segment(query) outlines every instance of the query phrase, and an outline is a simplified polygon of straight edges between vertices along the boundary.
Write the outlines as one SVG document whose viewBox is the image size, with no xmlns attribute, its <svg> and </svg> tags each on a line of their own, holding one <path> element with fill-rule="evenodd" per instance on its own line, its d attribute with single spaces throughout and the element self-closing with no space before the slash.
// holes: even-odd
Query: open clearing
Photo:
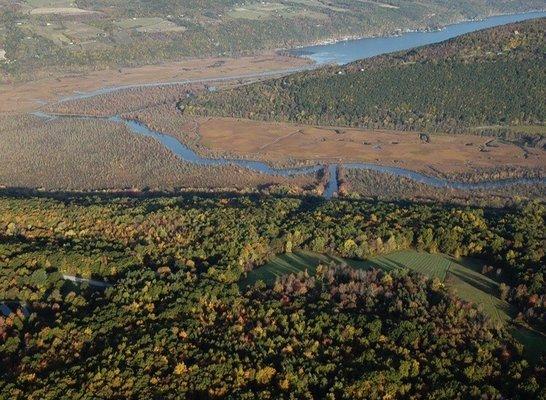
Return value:
<svg viewBox="0 0 546 400">
<path fill-rule="evenodd" d="M 516 145 L 491 141 L 491 137 L 482 137 L 474 135 L 432 135 L 429 144 L 422 141 L 418 132 L 406 132 L 311 126 L 286 123 L 275 123 L 229 118 L 204 118 L 199 121 L 199 131 L 201 138 L 201 144 L 216 154 L 223 153 L 249 157 L 266 161 L 282 163 L 292 159 L 319 162 L 367 162 L 384 165 L 406 168 L 429 174 L 433 171 L 448 172 L 466 172 L 474 169 L 492 168 L 507 164 L 528 168 L 546 168 L 546 158 L 542 149 L 522 149 Z"/>
<path fill-rule="evenodd" d="M 322 13 L 308 9 L 304 9 L 300 7 L 295 7 L 277 3 L 258 2 L 254 4 L 246 4 L 243 6 L 239 6 L 234 8 L 227 13 L 228 16 L 234 19 L 265 20 L 277 17 L 286 18 L 298 18 L 302 17 L 327 20 L 328 16 Z M 333 7 L 326 7 L 320 2 L 311 0 L 301 1 L 302 0 L 294 2 L 306 6 L 311 6 L 319 8 L 329 8 L 336 11 L 347 11 L 344 9 Z"/>
<path fill-rule="evenodd" d="M 241 287 L 261 281 L 271 285 L 279 276 L 307 271 L 310 275 L 314 274 L 318 265 L 329 265 L 333 263 L 345 263 L 351 267 L 364 269 L 377 268 L 388 271 L 404 268 L 408 268 L 430 277 L 436 277 L 463 299 L 477 304 L 493 321 L 506 325 L 515 315 L 515 311 L 509 304 L 498 297 L 498 283 L 480 272 L 484 264 L 480 260 L 469 258 L 462 258 L 457 260 L 442 254 L 432 254 L 410 250 L 395 252 L 363 261 L 350 260 L 306 251 L 279 255 L 268 263 L 248 273 L 247 277 L 241 283 Z M 510 329 L 515 338 L 526 346 L 527 351 L 532 359 L 538 360 L 541 354 L 546 353 L 546 337 L 535 331 L 519 326 Z"/>
<path fill-rule="evenodd" d="M 147 18 L 127 18 L 115 23 L 120 28 L 128 30 L 133 29 L 139 32 L 144 33 L 178 32 L 182 32 L 186 30 L 186 27 L 179 26 L 172 22 L 159 17 L 149 17 Z"/>
<path fill-rule="evenodd" d="M 51 14 L 60 15 L 75 15 L 90 14 L 94 14 L 98 12 L 78 8 L 72 7 L 56 7 L 54 8 L 36 8 L 31 10 L 30 13 L 32 15 L 47 15 Z"/>
<path fill-rule="evenodd" d="M 317 266 L 322 263 L 327 265 L 333 262 L 345 263 L 352 267 L 365 269 L 376 268 L 386 271 L 392 271 L 402 268 L 408 268 L 432 278 L 437 278 L 456 291 L 462 298 L 470 300 L 482 306 L 484 311 L 493 319 L 500 322 L 507 322 L 514 314 L 508 303 L 498 298 L 498 282 L 480 273 L 484 263 L 476 259 L 466 258 L 455 260 L 445 255 L 411 251 L 400 251 L 377 257 L 364 261 L 348 260 L 333 256 L 328 256 L 306 251 L 280 255 L 265 265 L 250 272 L 245 280 L 245 284 L 252 284 L 260 279 L 269 284 L 273 283 L 279 276 L 292 273 L 298 273 L 306 270 L 312 275 L 315 271 Z"/>
<path fill-rule="evenodd" d="M 161 82 L 170 82 L 191 79 L 200 79 L 236 76 L 248 74 L 257 74 L 302 67 L 311 63 L 307 59 L 281 56 L 274 53 L 265 53 L 260 55 L 236 58 L 223 57 L 195 59 L 131 68 L 101 70 L 88 73 L 67 73 L 60 77 L 53 75 L 27 83 L 2 84 L 2 95 L 0 99 L 0 112 L 19 112 L 35 110 L 40 106 L 40 101 L 45 102 L 55 101 L 65 96 L 71 95 L 75 92 L 89 92 L 100 88 L 121 85 L 141 84 Z"/>
</svg>

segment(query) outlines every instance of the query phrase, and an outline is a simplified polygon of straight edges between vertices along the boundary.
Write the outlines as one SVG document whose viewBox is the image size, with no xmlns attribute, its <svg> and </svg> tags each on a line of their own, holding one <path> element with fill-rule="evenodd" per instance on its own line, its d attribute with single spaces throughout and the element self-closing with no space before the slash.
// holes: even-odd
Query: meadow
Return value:
<svg viewBox="0 0 546 400">
<path fill-rule="evenodd" d="M 353 268 L 362 269 L 378 268 L 387 271 L 393 271 L 402 268 L 408 268 L 427 276 L 445 281 L 449 271 L 456 265 L 457 270 L 464 267 L 459 262 L 465 263 L 469 260 L 459 260 L 455 261 L 444 255 L 406 250 L 408 251 L 400 251 L 372 258 L 364 261 L 347 259 L 331 255 L 327 255 L 306 251 L 301 251 L 283 254 L 275 258 L 263 266 L 251 271 L 245 279 L 243 285 L 256 283 L 259 279 L 268 284 L 274 283 L 276 279 L 285 274 L 296 274 L 306 271 L 310 274 L 314 274 L 319 265 L 328 265 L 334 263 L 345 263 Z"/>
<path fill-rule="evenodd" d="M 243 287 L 256 284 L 259 280 L 271 286 L 284 275 L 305 273 L 311 276 L 315 274 L 319 268 L 330 265 L 345 264 L 353 268 L 368 270 L 374 268 L 388 272 L 392 272 L 402 269 L 409 269 L 441 282 L 463 300 L 474 303 L 496 324 L 507 325 L 515 318 L 517 313 L 514 307 L 500 298 L 499 283 L 489 276 L 482 274 L 485 263 L 478 259 L 465 257 L 458 259 L 442 254 L 434 254 L 409 250 L 399 251 L 371 258 L 366 261 L 347 259 L 332 255 L 326 255 L 308 251 L 302 250 L 292 253 L 286 253 L 277 256 L 264 265 L 249 272 L 239 285 Z M 533 359 L 538 360 L 541 354 L 546 354 L 546 336 L 526 326 L 514 325 L 511 330 L 515 337 L 526 346 L 527 352 Z"/>
<path fill-rule="evenodd" d="M 343 263 L 357 269 L 367 269 L 376 268 L 388 272 L 406 268 L 442 282 L 452 289 L 462 298 L 480 305 L 483 309 L 494 321 L 505 323 L 515 316 L 515 312 L 506 301 L 502 301 L 498 296 L 499 292 L 498 283 L 491 278 L 481 273 L 485 263 L 477 259 L 469 258 L 454 259 L 447 255 L 405 250 L 371 258 L 365 261 L 346 259 L 331 255 L 325 255 L 307 251 L 301 251 L 279 255 L 264 265 L 248 273 L 247 277 L 242 281 L 241 286 L 252 285 L 261 280 L 270 285 L 283 275 L 305 272 L 312 276 L 320 266 Z"/>
<path fill-rule="evenodd" d="M 497 141 L 489 137 L 465 134 L 436 134 L 425 143 L 420 137 L 421 130 L 406 132 L 398 130 L 364 129 L 280 122 L 269 122 L 235 118 L 205 118 L 193 117 L 197 121 L 201 145 L 216 153 L 235 154 L 242 157 L 248 157 L 280 163 L 285 163 L 289 160 L 297 160 L 301 162 L 367 162 L 410 169 L 431 175 L 450 176 L 457 174 L 468 173 L 464 180 L 469 180 L 478 171 L 490 170 L 491 175 L 497 174 L 496 179 L 509 178 L 508 174 L 499 173 L 499 168 L 508 165 L 514 170 L 520 169 L 519 177 L 527 171 L 546 170 L 546 161 L 542 149 L 524 149 L 512 143 Z M 192 118 L 191 111 L 193 105 L 189 104 L 184 110 L 184 118 Z"/>
<path fill-rule="evenodd" d="M 71 96 L 76 92 L 89 92 L 107 87 L 139 85 L 152 83 L 171 82 L 208 79 L 222 77 L 266 74 L 270 71 L 285 70 L 302 67 L 309 65 L 310 61 L 305 59 L 275 54 L 271 52 L 241 57 L 220 57 L 188 58 L 180 61 L 142 66 L 128 66 L 118 69 L 106 68 L 89 71 L 83 71 L 76 69 L 64 73 L 47 71 L 43 73 L 39 71 L 34 72 L 32 81 L 22 82 L 2 77 L 4 95 L 0 99 L 0 112 L 20 112 L 33 110 L 39 107 L 39 101 L 54 103 L 67 96 Z M 77 114 L 88 109 L 87 105 L 83 110 L 78 110 Z M 113 97 L 114 105 L 120 102 Z"/>
</svg>

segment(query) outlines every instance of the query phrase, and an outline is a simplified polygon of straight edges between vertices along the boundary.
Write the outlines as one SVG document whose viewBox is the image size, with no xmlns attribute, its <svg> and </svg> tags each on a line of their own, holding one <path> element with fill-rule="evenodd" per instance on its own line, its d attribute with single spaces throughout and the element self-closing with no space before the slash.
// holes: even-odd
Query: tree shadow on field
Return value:
<svg viewBox="0 0 546 400">
<path fill-rule="evenodd" d="M 456 270 L 450 270 L 450 273 L 457 277 L 462 281 L 479 290 L 492 296 L 497 297 L 498 294 L 496 286 L 486 279 L 481 277 L 475 276 L 477 277 L 471 277 L 460 272 Z"/>
</svg>

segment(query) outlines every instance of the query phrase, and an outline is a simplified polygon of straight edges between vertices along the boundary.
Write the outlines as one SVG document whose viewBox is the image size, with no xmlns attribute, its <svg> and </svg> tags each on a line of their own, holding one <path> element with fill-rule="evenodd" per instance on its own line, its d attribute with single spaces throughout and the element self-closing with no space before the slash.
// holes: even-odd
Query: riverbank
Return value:
<svg viewBox="0 0 546 400">
<path fill-rule="evenodd" d="M 315 175 L 324 168 L 325 164 L 317 164 L 306 167 L 282 168 L 275 168 L 264 162 L 251 160 L 223 158 L 210 158 L 201 156 L 174 137 L 151 129 L 146 125 L 136 120 L 124 119 L 118 116 L 113 116 L 108 118 L 93 118 L 97 119 L 103 119 L 113 124 L 124 125 L 131 133 L 148 138 L 153 138 L 158 142 L 168 151 L 186 163 L 200 167 L 237 167 L 248 171 L 265 175 L 286 178 Z M 347 169 L 370 170 L 406 178 L 436 188 L 464 190 L 496 189 L 509 186 L 535 184 L 546 185 L 546 178 L 521 178 L 492 181 L 485 181 L 473 183 L 439 178 L 412 170 L 398 167 L 387 166 L 364 162 L 356 162 L 352 163 L 341 163 L 335 164 L 329 163 L 328 174 L 328 179 L 323 192 L 325 198 L 329 199 L 336 195 L 339 187 L 337 165 L 342 166 Z M 63 119 L 62 115 L 50 115 L 42 113 L 38 116 L 49 121 L 56 118 Z M 88 120 L 90 117 L 63 116 L 71 120 Z"/>
<path fill-rule="evenodd" d="M 286 49 L 280 53 L 274 50 L 263 52 L 254 56 L 190 58 L 182 61 L 164 63 L 127 68 L 99 70 L 90 72 L 68 72 L 59 74 L 51 72 L 34 81 L 21 83 L 2 83 L 3 96 L 0 100 L 0 113 L 28 112 L 36 109 L 45 104 L 57 101 L 91 97 L 126 89 L 140 87 L 162 86 L 185 83 L 209 83 L 245 79 L 259 79 L 278 76 L 314 68 L 329 63 L 341 64 L 355 60 L 441 41 L 479 29 L 546 15 L 544 11 L 526 13 L 499 15 L 478 21 L 462 22 L 446 26 L 440 31 L 424 31 L 414 30 L 397 36 L 363 37 L 357 39 L 317 46 L 309 45 L 298 49 L 307 53 L 315 52 L 318 56 L 308 57 L 298 57 Z M 326 47 L 329 54 L 327 59 L 319 55 Z M 351 47 L 335 55 L 338 46 Z M 356 51 L 359 47 L 376 49 L 376 51 Z M 407 42 L 407 35 L 418 35 Z M 345 54 L 348 49 L 352 53 L 348 58 Z M 431 35 L 429 39 L 423 39 L 422 35 Z M 376 41 L 380 46 L 379 50 L 373 45 Z"/>
<path fill-rule="evenodd" d="M 545 13 L 546 9 L 536 9 L 534 10 L 530 10 L 524 13 L 496 13 L 482 18 L 460 19 L 448 24 L 441 26 L 431 26 L 420 29 L 414 29 L 408 28 L 404 29 L 400 28 L 395 30 L 391 33 L 386 35 L 369 35 L 365 36 L 353 35 L 349 35 L 311 42 L 307 44 L 299 45 L 292 48 L 282 48 L 277 50 L 280 52 L 284 52 L 297 54 L 298 51 L 311 47 L 315 47 L 331 45 L 344 42 L 371 39 L 399 37 L 401 34 L 414 33 L 424 33 L 438 31 L 443 31 L 454 25 L 466 23 L 479 22 L 485 21 L 496 18 L 511 17 L 516 17 L 516 19 L 510 22 L 522 21 L 528 19 L 527 16 L 520 20 L 518 16 L 522 16 Z"/>
<path fill-rule="evenodd" d="M 272 75 L 292 72 L 300 70 L 313 64 L 310 60 L 279 55 L 271 52 L 255 56 L 235 58 L 215 58 L 189 59 L 184 61 L 115 70 L 111 69 L 84 73 L 68 74 L 61 76 L 46 77 L 32 82 L 9 84 L 2 84 L 2 95 L 0 99 L 0 113 L 26 112 L 35 110 L 47 103 L 55 102 L 64 99 L 72 99 L 90 97 L 134 87 L 169 85 L 177 83 L 210 83 L 220 80 L 232 80 L 267 77 Z"/>
<path fill-rule="evenodd" d="M 521 13 L 497 15 L 475 20 L 464 20 L 435 29 L 430 28 L 410 30 L 400 30 L 390 35 L 381 36 L 345 37 L 307 46 L 302 46 L 293 50 L 284 51 L 284 53 L 305 57 L 318 64 L 327 64 L 331 63 L 340 65 L 349 63 L 353 61 L 364 59 L 387 53 L 406 50 L 424 45 L 436 43 L 448 40 L 464 34 L 498 26 L 532 19 L 546 17 L 546 11 L 541 10 Z"/>
</svg>

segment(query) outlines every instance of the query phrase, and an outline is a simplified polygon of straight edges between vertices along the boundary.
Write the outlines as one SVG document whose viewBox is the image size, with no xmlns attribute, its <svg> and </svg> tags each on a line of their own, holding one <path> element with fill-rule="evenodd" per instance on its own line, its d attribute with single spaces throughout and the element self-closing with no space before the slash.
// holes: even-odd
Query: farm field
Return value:
<svg viewBox="0 0 546 400">
<path fill-rule="evenodd" d="M 26 81 L 50 75 L 60 76 L 71 71 L 91 71 L 109 68 L 117 69 L 166 62 L 180 61 L 188 57 L 240 56 L 357 36 L 391 35 L 405 29 L 428 29 L 478 17 L 487 17 L 495 14 L 521 12 L 541 8 L 544 4 L 539 0 L 529 0 L 496 4 L 482 0 L 452 5 L 440 0 L 408 1 L 402 5 L 371 1 L 327 1 L 323 0 L 255 1 L 242 2 L 219 0 L 195 1 L 178 1 L 34 0 L 1 0 L 0 5 L 0 30 L 11 32 L 7 54 L 10 63 L 0 64 L 0 70 L 4 78 Z M 85 40 L 63 40 L 70 36 L 70 22 L 81 22 L 85 31 L 99 30 Z"/>
<path fill-rule="evenodd" d="M 288 274 L 295 274 L 306 271 L 311 275 L 315 273 L 316 269 L 319 265 L 326 265 L 344 263 L 356 269 L 364 269 L 377 268 L 386 271 L 407 268 L 433 278 L 437 278 L 464 300 L 470 301 L 476 304 L 496 323 L 505 324 L 509 323 L 516 313 L 510 304 L 498 298 L 498 283 L 480 272 L 484 263 L 477 259 L 465 258 L 455 260 L 448 256 L 441 254 L 433 254 L 409 250 L 394 252 L 364 261 L 345 259 L 334 256 L 320 254 L 308 251 L 301 251 L 279 255 L 266 264 L 251 271 L 241 283 L 242 287 L 253 284 L 258 281 L 262 281 L 268 284 L 273 284 L 278 277 Z M 532 330 L 519 326 L 512 329 L 516 338 L 527 346 L 529 354 L 538 359 L 540 354 L 546 353 L 546 337 Z"/>
<path fill-rule="evenodd" d="M 123 29 L 133 29 L 138 32 L 143 33 L 150 33 L 173 32 L 183 32 L 187 29 L 185 27 L 177 25 L 172 22 L 159 17 L 138 18 L 134 17 L 135 18 L 126 18 L 114 23 L 119 27 Z"/>
<path fill-rule="evenodd" d="M 510 165 L 516 167 L 546 169 L 546 158 L 542 149 L 523 149 L 513 144 L 498 142 L 489 137 L 482 137 L 475 135 L 433 135 L 428 143 L 421 140 L 419 132 L 406 132 L 390 130 L 369 130 L 349 128 L 327 127 L 300 124 L 268 122 L 231 118 L 200 118 L 199 123 L 200 144 L 214 153 L 223 153 L 282 163 L 290 159 L 312 162 L 365 162 L 400 167 L 430 174 L 439 172 L 445 174 L 493 168 L 502 165 Z"/>
<path fill-rule="evenodd" d="M 345 259 L 340 257 L 320 254 L 308 251 L 300 251 L 293 253 L 289 253 L 278 256 L 265 265 L 254 270 L 249 273 L 244 283 L 251 284 L 259 280 L 263 280 L 267 285 L 273 283 L 279 276 L 291 273 L 298 273 L 306 270 L 312 275 L 319 264 L 344 263 L 352 267 L 364 269 L 377 268 L 388 271 L 406 267 L 423 274 L 444 281 L 450 269 L 454 267 L 456 263 L 447 256 L 413 251 L 400 251 L 377 257 L 364 261 Z"/>
<path fill-rule="evenodd" d="M 324 14 L 319 11 L 313 11 L 299 7 L 288 6 L 284 4 L 270 3 L 254 3 L 256 4 L 251 4 L 232 8 L 227 14 L 228 17 L 235 19 L 239 19 L 254 20 L 258 21 L 263 20 L 269 20 L 277 17 L 282 18 L 294 19 L 307 17 L 318 20 L 328 20 L 328 15 Z M 300 2 L 300 6 L 303 5 L 328 8 L 318 1 L 316 2 L 310 1 L 305 4 Z M 345 12 L 349 10 L 343 8 L 330 6 L 329 9 L 342 12 Z"/>
</svg>

